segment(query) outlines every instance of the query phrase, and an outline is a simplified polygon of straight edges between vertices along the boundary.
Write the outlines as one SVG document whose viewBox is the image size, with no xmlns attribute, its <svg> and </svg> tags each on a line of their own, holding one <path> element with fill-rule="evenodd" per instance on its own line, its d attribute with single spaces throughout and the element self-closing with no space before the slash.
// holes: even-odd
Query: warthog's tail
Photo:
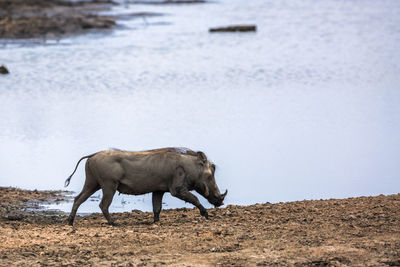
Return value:
<svg viewBox="0 0 400 267">
<path fill-rule="evenodd" d="M 69 184 L 72 177 L 76 171 L 80 163 L 83 159 L 89 158 L 97 154 L 98 152 L 91 154 L 83 157 L 78 161 L 75 168 L 73 172 L 65 181 L 64 187 L 67 187 Z"/>
</svg>

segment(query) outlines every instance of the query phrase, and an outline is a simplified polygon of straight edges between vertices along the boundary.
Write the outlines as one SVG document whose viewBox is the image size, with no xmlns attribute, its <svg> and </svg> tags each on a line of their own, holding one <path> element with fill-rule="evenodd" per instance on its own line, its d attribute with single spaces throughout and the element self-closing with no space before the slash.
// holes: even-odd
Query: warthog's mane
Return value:
<svg viewBox="0 0 400 267">
<path fill-rule="evenodd" d="M 121 152 L 151 152 L 164 151 L 173 152 L 185 155 L 197 156 L 197 153 L 194 151 L 190 149 L 183 147 L 170 147 L 172 148 L 167 148 L 167 150 L 163 149 L 164 148 L 158 149 L 147 150 L 137 151 L 132 151 L 124 150 L 117 148 L 110 148 L 109 150 Z"/>
<path fill-rule="evenodd" d="M 169 149 L 168 150 L 168 151 L 177 153 L 187 155 L 197 156 L 197 153 L 187 148 L 181 147 L 174 147 Z"/>
<path fill-rule="evenodd" d="M 123 152 L 129 152 L 131 151 L 124 150 L 117 148 L 111 148 L 108 150 Z"/>
</svg>

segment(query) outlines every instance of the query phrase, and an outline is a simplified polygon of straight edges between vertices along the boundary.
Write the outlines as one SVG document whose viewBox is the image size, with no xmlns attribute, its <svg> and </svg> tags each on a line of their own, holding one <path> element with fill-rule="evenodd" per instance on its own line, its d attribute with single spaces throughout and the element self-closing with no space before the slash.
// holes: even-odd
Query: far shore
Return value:
<svg viewBox="0 0 400 267">
<path fill-rule="evenodd" d="M 113 7 L 122 3 L 110 0 L 78 0 L 74 1 L 64 0 L 0 0 L 0 39 L 28 39 L 32 38 L 57 39 L 67 35 L 73 35 L 80 34 L 95 30 L 99 31 L 114 29 L 117 25 L 117 20 L 122 19 L 130 19 L 138 17 L 160 16 L 160 13 L 146 12 L 137 11 L 138 13 L 117 15 L 103 15 L 102 12 L 110 10 Z M 123 4 L 155 4 L 159 5 L 180 4 L 196 4 L 207 3 L 203 0 L 165 0 L 163 1 L 127 1 Z"/>
<path fill-rule="evenodd" d="M 116 23 L 114 18 L 107 16 L 100 15 L 99 12 L 108 10 L 115 4 L 111 1 L 106 0 L 86 1 L 78 1 L 72 2 L 61 0 L 0 0 L 0 38 L 14 39 L 29 38 L 57 38 L 63 35 L 82 33 L 90 29 L 110 29 L 114 27 Z"/>
</svg>

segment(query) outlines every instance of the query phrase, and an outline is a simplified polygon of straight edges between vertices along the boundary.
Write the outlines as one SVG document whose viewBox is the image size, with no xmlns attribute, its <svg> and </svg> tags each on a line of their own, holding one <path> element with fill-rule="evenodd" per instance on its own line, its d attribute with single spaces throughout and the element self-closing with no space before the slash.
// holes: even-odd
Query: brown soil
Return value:
<svg viewBox="0 0 400 267">
<path fill-rule="evenodd" d="M 0 0 L 0 38 L 26 38 L 49 37 L 54 37 L 66 34 L 73 34 L 80 33 L 89 29 L 107 29 L 112 28 L 115 24 L 114 18 L 105 16 L 99 16 L 97 12 L 109 9 L 114 3 L 108 0 L 86 1 L 71 2 L 60 0 Z"/>
<path fill-rule="evenodd" d="M 111 215 L 122 225 L 117 227 L 108 226 L 101 213 L 83 217 L 77 217 L 74 228 L 66 225 L 66 215 L 45 216 L 41 213 L 30 214 L 22 213 L 20 218 L 7 217 L 9 212 L 5 207 L 22 205 L 32 199 L 58 198 L 60 192 L 27 191 L 10 188 L 0 188 L 1 215 L 0 224 L 0 265 L 37 266 L 45 265 L 68 266 L 84 265 L 105 266 L 159 266 L 163 265 L 192 266 L 206 265 L 241 266 L 400 266 L 400 194 L 387 196 L 305 201 L 271 204 L 258 204 L 250 206 L 234 206 L 230 205 L 226 208 L 209 210 L 211 219 L 206 220 L 200 216 L 198 211 L 193 209 L 162 210 L 160 224 L 152 224 L 152 214 L 143 212 L 117 213 Z"/>
</svg>

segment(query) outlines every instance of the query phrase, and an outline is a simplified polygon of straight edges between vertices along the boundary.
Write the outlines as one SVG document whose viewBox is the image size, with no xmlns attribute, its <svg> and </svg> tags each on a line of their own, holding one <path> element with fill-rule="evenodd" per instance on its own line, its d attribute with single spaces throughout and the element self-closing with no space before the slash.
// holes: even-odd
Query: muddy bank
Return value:
<svg viewBox="0 0 400 267">
<path fill-rule="evenodd" d="M 199 216 L 198 210 L 188 209 L 165 210 L 161 214 L 160 224 L 151 224 L 153 214 L 145 212 L 116 213 L 112 215 L 121 226 L 117 227 L 108 226 L 101 213 L 83 217 L 77 217 L 74 228 L 66 225 L 66 216 L 26 216 L 19 220 L 0 219 L 0 234 L 2 238 L 0 245 L 0 265 L 24 265 L 35 266 L 44 265 L 57 266 L 91 264 L 97 266 L 157 266 L 164 265 L 247 266 L 399 266 L 400 260 L 400 194 L 387 196 L 364 197 L 336 200 L 303 201 L 273 204 L 260 204 L 249 206 L 230 206 L 226 208 L 210 210 L 211 219 L 207 220 Z M 37 196 L 35 191 L 18 191 L 1 189 L 2 205 L 12 205 Z"/>
<path fill-rule="evenodd" d="M 98 12 L 110 9 L 115 4 L 111 1 L 106 0 L 88 1 L 78 1 L 70 2 L 66 0 L 0 0 L 0 38 L 27 38 L 50 37 L 56 37 L 66 34 L 77 34 L 89 29 L 111 29 L 115 24 L 115 19 L 111 17 L 101 16 Z"/>
<path fill-rule="evenodd" d="M 71 192 L 69 191 L 53 191 L 49 190 L 45 191 L 41 190 L 22 190 L 17 188 L 7 187 L 0 187 L 0 218 L 3 220 L 16 221 L 20 221 L 24 220 L 28 217 L 35 216 L 41 217 L 49 215 L 66 215 L 62 212 L 58 211 L 44 211 L 43 208 L 44 205 L 68 201 L 72 201 Z"/>
</svg>

